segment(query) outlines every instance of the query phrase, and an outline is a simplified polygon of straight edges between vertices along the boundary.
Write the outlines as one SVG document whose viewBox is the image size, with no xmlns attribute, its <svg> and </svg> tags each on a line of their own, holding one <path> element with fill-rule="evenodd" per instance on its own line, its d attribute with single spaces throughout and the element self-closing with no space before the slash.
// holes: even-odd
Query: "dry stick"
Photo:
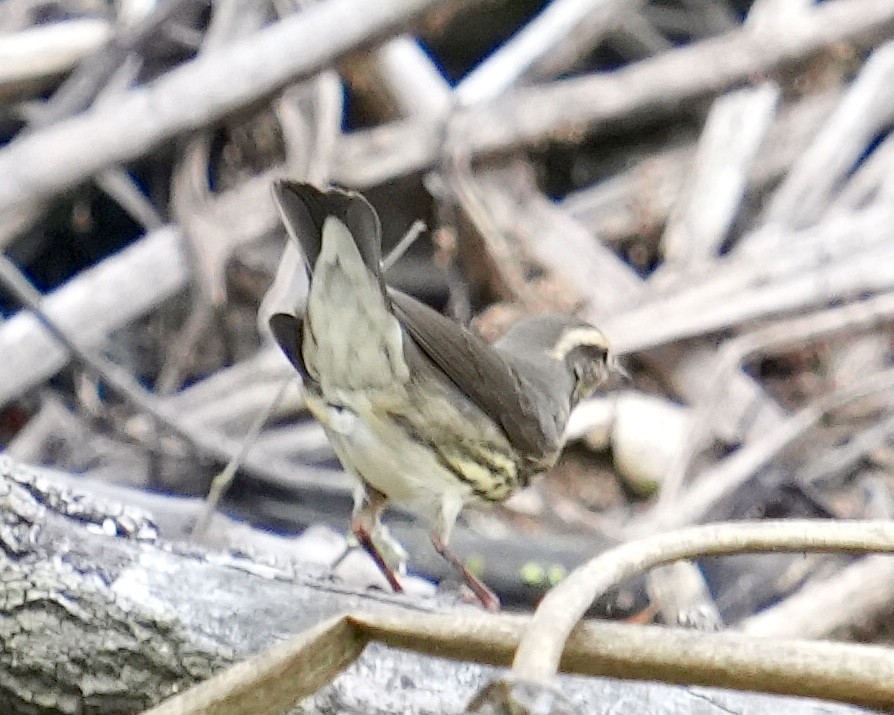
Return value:
<svg viewBox="0 0 894 715">
<path fill-rule="evenodd" d="M 784 65 L 810 56 L 834 43 L 852 43 L 858 48 L 870 47 L 894 33 L 894 5 L 873 0 L 836 0 L 818 5 L 798 22 L 764 30 L 745 28 L 650 58 L 621 69 L 521 90 L 489 103 L 459 111 L 455 119 L 459 136 L 463 136 L 469 155 L 491 154 L 549 141 L 575 141 L 586 132 L 599 132 L 619 119 L 677 109 L 696 99 L 740 85 Z M 442 130 L 440 122 L 402 121 L 345 137 L 334 173 L 339 181 L 354 186 L 369 186 L 431 166 L 440 157 Z M 5 176 L 0 152 L 0 180 Z M 0 194 L 0 210 L 5 204 Z"/>
<path fill-rule="evenodd" d="M 578 624 L 569 637 L 559 664 L 563 672 L 579 674 L 730 688 L 829 699 L 874 706 L 894 704 L 894 661 L 890 649 L 875 646 L 772 639 L 754 639 L 731 633 L 706 634 L 689 630 L 589 621 Z M 529 618 L 501 615 L 442 616 L 438 615 L 401 616 L 351 615 L 347 619 L 368 636 L 393 647 L 413 650 L 434 656 L 476 661 L 499 666 L 505 665 L 516 643 L 524 643 L 531 631 Z"/>
<path fill-rule="evenodd" d="M 563 671 L 587 675 L 623 677 L 716 686 L 827 698 L 870 705 L 888 705 L 894 697 L 890 683 L 892 668 L 890 652 L 874 646 L 755 639 L 733 634 L 711 634 L 610 623 L 583 622 L 569 638 L 562 663 Z M 233 715 L 251 712 L 280 713 L 331 680 L 356 658 L 369 641 L 376 640 L 390 646 L 442 657 L 499 665 L 507 665 L 528 624 L 524 617 L 470 613 L 465 615 L 379 615 L 363 613 L 332 619 L 270 650 L 233 667 L 148 711 L 143 715 Z"/>
<path fill-rule="evenodd" d="M 800 234 L 782 230 L 764 230 L 745 248 L 712 266 L 709 275 L 694 275 L 690 287 L 685 286 L 670 294 L 657 294 L 653 299 L 604 321 L 602 327 L 619 352 L 638 351 L 734 326 L 750 320 L 769 317 L 843 299 L 852 299 L 862 295 L 888 291 L 894 288 L 894 248 L 890 244 L 887 231 L 892 215 L 890 207 L 876 204 L 860 212 L 830 218 Z M 765 261 L 769 251 L 786 237 L 789 246 L 772 262 Z"/>
<path fill-rule="evenodd" d="M 495 270 L 503 284 L 520 300 L 531 296 L 528 286 L 520 275 L 510 247 L 476 192 L 471 170 L 471 160 L 463 150 L 463 137 L 450 134 L 451 123 L 448 116 L 443 151 L 443 172 L 455 199 L 462 207 L 487 246 Z M 389 87 L 399 87 L 415 80 L 419 89 L 424 89 L 426 95 L 438 98 L 434 105 L 416 100 L 410 108 L 417 116 L 430 120 L 438 120 L 443 116 L 437 112 L 452 103 L 473 103 L 484 98 L 476 96 L 484 87 L 479 85 L 467 94 L 468 83 L 477 84 L 475 71 L 468 76 L 452 91 L 430 58 L 418 51 L 409 53 L 404 49 L 405 63 L 398 65 L 391 63 L 379 66 Z M 516 56 L 512 40 L 490 56 L 478 69 L 489 62 L 502 66 L 507 55 Z M 537 25 L 542 16 L 527 25 L 519 34 L 526 35 L 532 25 Z M 489 87 L 488 92 L 500 93 L 507 87 L 504 83 L 497 87 Z M 567 14 L 567 2 L 560 2 Z M 389 56 L 383 49 L 379 55 Z"/>
<path fill-rule="evenodd" d="M 808 465 L 797 474 L 798 482 L 814 485 L 840 475 L 865 457 L 869 453 L 885 444 L 894 432 L 894 414 L 890 414 L 869 427 L 851 436 L 843 446 L 827 450 L 814 464 Z"/>
<path fill-rule="evenodd" d="M 634 269 L 565 212 L 557 208 L 538 188 L 530 166 L 519 158 L 497 168 L 480 171 L 472 177 L 475 195 L 486 197 L 486 210 L 499 230 L 515 237 L 526 253 L 538 263 L 569 283 L 572 290 L 584 299 L 596 322 L 601 325 L 601 317 L 621 311 L 625 305 L 636 304 L 643 288 L 643 282 Z"/>
<path fill-rule="evenodd" d="M 401 239 L 389 252 L 382 262 L 382 269 L 386 273 L 392 268 L 415 242 L 427 229 L 426 223 L 418 219 L 411 224 L 411 225 L 405 234 Z"/>
<path fill-rule="evenodd" d="M 891 168 L 894 163 L 894 135 L 888 134 L 874 150 L 864 159 L 844 186 L 833 196 L 829 197 L 829 202 L 826 210 L 830 212 L 855 210 L 869 203 L 880 191 L 886 179 L 891 176 L 892 172 Z M 883 196 L 879 196 L 879 200 L 886 200 Z"/>
<path fill-rule="evenodd" d="M 182 236 L 178 229 L 170 225 L 145 235 L 126 248 L 84 271 L 46 296 L 42 302 L 44 310 L 85 346 L 97 344 L 105 337 L 166 300 L 187 286 L 191 277 L 183 251 Z M 23 310 L 0 326 L 0 352 L 3 356 L 4 368 L 0 373 L 0 405 L 5 404 L 41 382 L 63 367 L 69 358 L 67 352 L 48 332 L 33 315 Z M 212 219 L 224 227 L 218 237 L 232 244 L 248 242 L 268 233 L 277 225 L 269 187 L 274 173 L 253 178 L 215 200 Z"/>
<path fill-rule="evenodd" d="M 444 167 L 445 177 L 456 200 L 462 208 L 482 239 L 494 270 L 501 283 L 513 298 L 528 306 L 536 305 L 537 297 L 524 275 L 518 256 L 495 221 L 478 188 L 472 172 L 470 155 L 464 149 L 462 135 L 451 134 L 447 140 L 444 152 L 445 158 Z"/>
<path fill-rule="evenodd" d="M 238 664 L 147 711 L 142 715 L 272 715 L 285 712 L 301 699 L 314 693 L 358 658 L 368 641 L 344 616 L 328 620 L 290 640 Z"/>
<path fill-rule="evenodd" d="M 95 266 L 85 270 L 40 301 L 41 308 L 53 322 L 64 327 L 67 334 L 76 335 L 80 346 L 97 345 L 104 337 L 169 298 L 186 285 L 189 277 L 181 246 L 181 237 L 175 228 L 169 226 L 152 232 Z M 0 326 L 0 352 L 3 356 L 3 368 L 0 372 L 0 404 L 5 404 L 26 392 L 63 367 L 69 359 L 69 353 L 35 315 L 25 311 L 21 311 Z"/>
<path fill-rule="evenodd" d="M 41 464 L 41 456 L 45 451 L 45 447 L 49 440 L 60 440 L 60 435 L 75 433 L 71 426 L 75 418 L 55 395 L 47 395 L 42 399 L 40 408 L 15 435 L 6 445 L 4 449 L 4 454 L 17 461 L 35 464 Z"/>
<path fill-rule="evenodd" d="M 670 8 L 663 12 L 658 8 L 652 8 L 652 16 L 656 25 L 669 33 L 675 32 L 685 27 L 691 27 L 691 33 L 695 36 L 713 35 L 731 28 L 738 24 L 738 17 L 731 7 L 729 2 L 714 2 L 714 0 L 681 0 L 676 8 Z"/>
<path fill-rule="evenodd" d="M 69 70 L 92 52 L 104 45 L 113 32 L 110 23 L 104 20 L 84 18 L 46 24 L 15 33 L 3 33 L 3 42 L 0 46 L 0 101 L 7 94 L 12 94 L 16 88 L 38 80 L 54 77 Z"/>
<path fill-rule="evenodd" d="M 208 130 L 193 135 L 183 148 L 174 166 L 170 182 L 170 199 L 172 219 L 183 235 L 184 250 L 190 261 L 193 289 L 199 306 L 195 306 L 187 323 L 196 323 L 192 330 L 182 329 L 174 353 L 168 353 L 168 361 L 177 366 L 172 369 L 165 365 L 159 382 L 166 387 L 158 391 L 164 394 L 176 389 L 177 374 L 186 358 L 184 351 L 190 349 L 199 332 L 210 321 L 215 308 L 223 304 L 226 294 L 225 265 L 233 247 L 232 241 L 218 241 L 218 235 L 238 235 L 237 231 L 227 230 L 216 221 L 212 210 L 208 210 L 210 190 L 210 173 L 212 134 Z"/>
<path fill-rule="evenodd" d="M 696 323 L 703 319 L 711 322 L 718 312 L 722 313 L 728 310 L 733 314 L 745 308 L 748 304 L 755 305 L 755 299 L 767 286 L 761 287 L 758 292 L 751 295 L 745 294 L 740 298 L 736 299 L 716 297 L 708 300 L 706 295 L 695 299 L 687 309 L 684 301 L 690 300 L 702 290 L 713 291 L 709 286 L 713 279 L 707 277 L 698 289 L 689 293 L 689 298 L 684 297 L 685 291 L 680 294 L 684 304 L 677 303 L 669 312 L 684 317 L 673 326 L 674 318 L 666 315 L 663 330 L 673 333 L 680 327 L 679 322 L 689 322 L 696 315 Z M 725 419 L 728 411 L 725 404 L 721 408 L 720 401 L 713 401 L 714 409 L 703 409 L 700 417 L 693 422 L 693 436 L 679 456 L 677 463 L 671 469 L 663 486 L 661 501 L 668 502 L 679 486 L 693 454 L 700 446 L 717 419 Z M 798 253 L 803 253 L 803 248 L 793 247 L 788 239 L 789 232 L 777 228 L 767 231 L 757 231 L 743 238 L 733 259 L 750 256 L 755 262 L 763 260 L 765 255 L 774 251 L 784 250 L 788 256 L 793 256 L 797 264 Z M 826 226 L 820 226 L 816 238 L 821 241 L 823 232 L 849 232 L 851 217 L 859 216 L 861 221 L 866 221 L 868 233 L 872 233 L 876 230 L 868 227 L 875 225 L 878 229 L 890 223 L 887 207 L 880 205 L 864 213 L 831 215 Z M 628 316 L 626 326 L 631 332 L 646 336 L 653 336 L 648 326 L 635 327 L 636 317 Z M 719 385 L 723 379 L 741 379 L 741 373 L 731 369 L 709 381 L 713 385 Z M 795 287 L 791 283 L 786 286 L 780 285 L 779 297 L 784 297 L 792 308 L 791 301 L 795 296 L 788 291 Z M 731 287 L 735 281 L 746 276 L 748 269 L 738 271 L 738 276 L 725 281 L 721 292 Z M 661 311 L 668 307 L 666 300 L 663 305 L 654 306 L 648 321 L 660 317 Z M 695 304 L 699 302 L 706 307 L 719 300 L 724 304 L 713 316 L 710 308 L 704 309 Z M 821 275 L 830 276 L 829 272 L 823 271 L 812 278 L 808 278 L 807 282 L 814 280 L 827 280 Z M 832 239 L 846 252 L 845 243 L 839 239 Z M 807 297 L 809 290 L 802 293 L 802 296 L 811 302 L 819 302 Z M 793 265 L 783 270 L 795 273 L 797 269 Z M 874 263 L 871 251 L 866 254 L 870 264 Z M 779 308 L 783 300 L 776 300 L 774 307 Z M 719 394 L 715 387 L 710 387 L 710 393 Z M 783 263 L 777 260 L 776 268 L 783 268 Z M 768 304 L 774 302 L 770 296 L 765 296 Z M 880 264 L 883 268 L 883 272 L 888 272 L 886 264 Z M 801 234 L 809 240 L 811 234 Z M 868 278 L 873 282 L 879 277 L 876 273 L 876 278 Z M 820 258 L 821 263 L 827 258 Z M 870 265 L 869 272 L 874 271 Z M 714 419 L 709 422 L 708 416 Z"/>
<path fill-rule="evenodd" d="M 25 308 L 32 312 L 59 343 L 63 345 L 71 354 L 105 381 L 136 408 L 147 413 L 155 415 L 157 406 L 153 397 L 145 391 L 119 366 L 99 355 L 91 355 L 68 336 L 66 330 L 58 325 L 55 320 L 47 315 L 42 308 L 42 296 L 10 259 L 0 254 L 0 282 L 16 299 Z M 177 434 L 177 427 L 169 424 Z M 166 422 L 160 415 L 161 421 Z"/>
<path fill-rule="evenodd" d="M 97 186 L 124 209 L 145 231 L 149 231 L 161 229 L 165 222 L 158 210 L 137 186 L 133 179 L 121 167 L 111 167 L 100 172 L 95 179 Z"/>
<path fill-rule="evenodd" d="M 568 194 L 560 204 L 603 240 L 611 243 L 643 233 L 643 226 L 660 228 L 681 194 L 694 153 L 692 145 L 664 150 L 640 161 L 629 169 L 595 185 Z M 761 191 L 786 172 L 814 135 L 819 124 L 828 117 L 839 98 L 838 91 L 828 91 L 821 94 L 810 94 L 795 104 L 782 109 L 779 117 L 770 129 L 748 181 L 750 191 Z"/>
<path fill-rule="evenodd" d="M 694 159 L 695 149 L 693 143 L 682 146 L 674 146 L 655 151 L 626 169 L 598 182 L 567 194 L 559 204 L 569 215 L 607 243 L 612 244 L 631 237 L 650 238 L 663 225 L 682 192 L 688 171 Z"/>
<path fill-rule="evenodd" d="M 290 383 L 295 379 L 295 375 L 289 375 L 280 382 L 278 390 L 265 408 L 260 412 L 243 438 L 239 449 L 232 457 L 223 470 L 214 477 L 212 482 L 201 513 L 190 534 L 194 538 L 204 534 L 222 498 L 231 485 L 239 468 L 247 456 L 249 451 L 255 444 L 264 426 L 283 398 Z"/>
<path fill-rule="evenodd" d="M 728 383 L 730 375 L 737 374 L 743 362 L 753 356 L 794 347 L 832 335 L 871 330 L 894 319 L 894 293 L 888 293 L 850 304 L 795 318 L 787 319 L 737 338 L 727 343 L 715 364 L 711 381 L 713 394 L 720 396 L 725 392 L 722 386 Z M 704 444 L 711 429 L 711 423 L 718 411 L 726 409 L 726 400 L 719 396 L 712 404 L 699 408 L 695 413 L 689 435 L 675 462 L 671 466 L 664 480 L 657 504 L 659 508 L 670 507 L 676 500 L 694 455 Z"/>
<path fill-rule="evenodd" d="M 677 275 L 686 274 L 691 265 L 708 262 L 717 256 L 739 210 L 746 191 L 750 170 L 776 116 L 780 90 L 774 83 L 766 82 L 759 87 L 728 93 L 713 103 L 697 146 L 695 160 L 681 196 L 671 211 L 661 239 L 665 263 L 649 280 L 652 285 L 668 273 Z M 730 430 L 722 430 L 727 415 L 734 418 L 738 433 L 742 434 L 741 424 L 746 404 L 759 410 L 751 410 L 752 424 L 772 429 L 782 416 L 759 385 L 744 374 L 736 374 L 731 380 L 729 410 L 714 426 L 715 434 L 728 438 Z M 686 396 L 705 395 L 698 389 L 699 381 L 690 377 L 700 374 L 713 359 L 710 348 L 701 344 L 680 355 L 674 370 L 674 376 L 688 378 Z M 673 592 L 672 587 L 658 587 L 658 581 L 690 569 L 692 579 L 702 579 L 701 574 L 683 564 L 671 569 L 658 569 L 648 579 L 655 590 Z M 714 609 L 713 604 L 703 599 L 699 608 Z M 695 399 L 694 404 L 702 403 L 705 399 Z"/>
<path fill-rule="evenodd" d="M 200 127 L 275 90 L 297 76 L 311 74 L 370 35 L 380 35 L 435 5 L 437 0 L 406 2 L 392 11 L 393 4 L 377 3 L 371 7 L 360 0 L 342 0 L 321 4 L 212 57 L 193 60 L 144 89 L 132 91 L 117 101 L 0 149 L 0 214 L 31 197 L 45 197 L 82 181 L 102 167 L 134 158 L 173 135 Z M 564 81 L 517 93 L 492 104 L 463 111 L 472 156 L 556 138 L 565 140 L 623 117 L 680 106 L 693 99 L 724 90 L 786 63 L 802 59 L 833 43 L 852 43 L 862 49 L 891 34 L 894 23 L 894 6 L 872 0 L 825 2 L 782 33 L 764 33 L 745 29 L 650 59 L 609 74 Z M 431 165 L 439 157 L 442 133 L 439 121 L 409 121 L 358 134 L 341 146 L 337 180 L 355 186 L 376 183 Z M 316 43 L 318 36 L 333 37 L 332 42 Z"/>
<path fill-rule="evenodd" d="M 193 535 L 204 533 L 221 499 L 231 485 L 237 471 L 251 447 L 258 439 L 262 428 L 282 399 L 289 384 L 295 377 L 291 374 L 284 378 L 277 393 L 267 406 L 257 417 L 243 439 L 239 452 L 234 455 L 223 471 L 216 476 L 212 482 L 202 513 L 193 530 Z M 415 221 L 400 242 L 390 251 L 383 261 L 383 269 L 386 273 L 403 255 L 426 229 L 423 221 Z M 324 141 L 322 146 L 334 148 L 336 132 L 331 131 L 331 127 L 338 124 L 325 120 L 336 117 L 332 112 L 326 111 L 332 103 L 324 100 L 328 99 L 328 93 L 323 92 L 324 110 L 318 118 L 323 130 L 322 136 L 331 137 L 332 141 Z M 322 154 L 317 154 L 316 161 L 311 161 L 306 173 L 320 181 L 328 174 L 329 158 L 331 154 L 323 149 Z M 286 134 L 293 139 L 287 143 L 294 152 L 295 132 L 291 131 Z M 300 261 L 292 261 L 296 270 L 303 270 Z M 292 125 L 287 122 L 287 130 Z M 290 242 L 285 250 L 289 250 Z"/>
<path fill-rule="evenodd" d="M 798 160 L 779 188 L 775 192 L 764 217 L 766 222 L 782 222 L 795 226 L 813 223 L 823 214 L 835 189 L 859 160 L 873 140 L 894 121 L 894 42 L 890 42 L 875 50 L 827 123 L 811 145 Z"/>
<path fill-rule="evenodd" d="M 284 359 L 278 346 L 269 344 L 261 346 L 255 354 L 229 366 L 223 367 L 199 381 L 164 399 L 164 403 L 184 416 L 185 422 L 191 424 L 226 424 L 231 414 L 236 421 L 244 418 L 250 412 L 240 410 L 237 397 L 228 402 L 233 396 L 241 393 L 260 382 L 268 385 L 278 383 L 280 379 L 294 372 L 294 368 Z M 219 403 L 225 404 L 222 409 L 218 410 Z M 253 415 L 256 408 L 251 409 Z"/>
<path fill-rule="evenodd" d="M 208 129 L 198 133 L 187 142 L 175 164 L 170 184 L 171 213 L 184 238 L 184 247 L 190 260 L 192 279 L 191 303 L 187 318 L 167 344 L 155 388 L 157 395 L 168 395 L 179 387 L 198 342 L 221 316 L 219 310 L 226 298 L 225 266 L 233 248 L 232 242 L 219 240 L 220 235 L 230 236 L 229 227 L 216 224 L 203 210 L 211 195 L 210 177 L 214 172 L 210 170 L 212 134 Z M 211 54 L 227 44 L 259 30 L 265 20 L 265 8 L 238 0 L 226 0 L 215 4 L 199 53 Z"/>
<path fill-rule="evenodd" d="M 747 22 L 753 25 L 758 25 L 766 23 L 776 26 L 784 22 L 797 21 L 802 13 L 809 12 L 813 4 L 813 0 L 755 0 L 748 12 Z"/>
<path fill-rule="evenodd" d="M 597 557 L 575 570 L 542 600 L 516 653 L 513 665 L 513 675 L 527 680 L 546 681 L 555 676 L 569 635 L 595 599 L 620 582 L 650 568 L 683 559 L 752 552 L 841 552 L 860 553 L 875 552 L 894 553 L 894 525 L 887 521 L 842 522 L 798 520 L 723 523 L 688 528 L 625 544 Z M 874 701 L 883 698 L 894 704 L 894 653 L 886 652 L 886 684 L 880 687 L 878 679 L 871 686 Z M 850 663 L 838 661 L 829 664 L 829 675 L 837 680 L 839 686 L 847 686 L 847 679 L 854 676 Z M 836 697 L 822 690 L 830 684 L 816 682 L 817 689 L 812 694 L 821 697 Z M 847 699 L 859 695 L 851 687 Z M 733 677 L 744 675 L 733 666 Z M 881 675 L 877 670 L 872 677 L 877 678 Z M 772 651 L 766 654 L 771 660 Z"/>
<path fill-rule="evenodd" d="M 894 202 L 894 172 L 888 171 L 879 189 L 879 200 L 883 202 L 890 203 Z"/>
<path fill-rule="evenodd" d="M 375 73 L 374 79 L 383 85 L 386 103 L 390 100 L 388 108 L 404 116 L 414 116 L 431 120 L 443 117 L 449 113 L 453 99 L 451 88 L 443 78 L 437 66 L 413 38 L 406 36 L 401 36 L 390 41 L 374 52 L 371 58 Z"/>
<path fill-rule="evenodd" d="M 564 672 L 714 686 L 825 698 L 868 705 L 894 704 L 894 658 L 888 649 L 862 645 L 755 639 L 737 634 L 715 634 L 615 623 L 588 622 L 580 624 L 570 635 L 560 664 Z M 143 715 L 243 715 L 247 713 L 280 713 L 331 680 L 358 657 L 369 641 L 436 656 L 501 666 L 509 663 L 516 648 L 528 641 L 531 620 L 525 617 L 468 612 L 461 614 L 350 614 L 332 619 L 235 666 L 147 711 Z M 894 550 L 893 527 L 887 523 L 857 522 L 848 526 L 851 538 L 840 529 L 834 538 L 816 538 L 811 545 L 821 549 L 844 547 L 853 550 Z M 776 523 L 751 525 L 749 530 L 765 534 L 746 543 L 775 548 Z M 887 539 L 872 538 L 871 530 L 886 532 Z M 723 553 L 736 548 L 730 542 Z M 794 530 L 800 522 L 788 523 Z M 749 525 L 723 525 L 742 528 Z"/>
<path fill-rule="evenodd" d="M 654 26 L 652 22 L 645 17 L 643 10 L 638 10 L 619 18 L 614 27 L 609 32 L 606 43 L 613 51 L 625 59 L 639 58 L 656 55 L 673 49 L 673 42 Z"/>
<path fill-rule="evenodd" d="M 45 198 L 79 182 L 106 166 L 138 157 L 173 136 L 207 126 L 226 115 L 270 95 L 296 79 L 314 74 L 361 44 L 381 39 L 447 0 L 399 0 L 371 4 L 363 0 L 331 0 L 310 7 L 216 53 L 191 60 L 153 82 L 83 114 L 23 137 L 0 150 L 0 215 L 27 201 Z"/>
<path fill-rule="evenodd" d="M 643 535 L 696 522 L 704 517 L 708 511 L 723 498 L 751 478 L 783 450 L 818 424 L 831 411 L 868 397 L 873 398 L 883 391 L 894 389 L 894 368 L 874 374 L 855 384 L 827 395 L 786 419 L 777 430 L 741 448 L 731 456 L 701 473 L 693 483 L 671 503 L 658 505 L 645 514 L 630 520 L 625 526 L 625 532 L 630 535 Z"/>
<path fill-rule="evenodd" d="M 117 23 L 111 36 L 105 44 L 83 59 L 40 109 L 35 120 L 29 123 L 29 129 L 40 128 L 82 111 L 93 102 L 113 77 L 126 63 L 128 57 L 139 51 L 180 8 L 195 0 L 166 0 L 161 3 L 156 3 L 154 9 L 135 23 Z"/>
<path fill-rule="evenodd" d="M 216 432 L 183 425 L 174 411 L 170 409 L 159 399 L 145 390 L 123 369 L 109 360 L 81 347 L 79 341 L 71 338 L 66 330 L 43 310 L 41 295 L 7 257 L 0 255 L 0 282 L 45 328 L 53 339 L 62 345 L 66 351 L 95 373 L 138 411 L 150 415 L 174 434 L 188 443 L 199 452 L 225 462 L 230 460 L 239 447 L 230 438 Z M 244 459 L 243 464 L 248 471 L 262 475 L 269 481 L 286 485 L 299 485 L 308 490 L 338 498 L 345 497 L 344 483 L 336 479 L 319 479 L 319 470 L 303 470 L 298 466 L 266 455 L 261 458 Z"/>
<path fill-rule="evenodd" d="M 690 264 L 708 261 L 716 257 L 740 208 L 747 184 L 747 176 L 775 116 L 780 90 L 774 83 L 765 83 L 758 88 L 741 90 L 725 95 L 714 102 L 699 140 L 694 163 L 681 198 L 671 211 L 662 239 L 665 264 L 663 271 L 685 271 Z"/>
<path fill-rule="evenodd" d="M 143 61 L 137 52 L 180 7 L 194 0 L 167 0 L 135 24 L 127 25 L 119 24 L 108 41 L 84 59 L 54 92 L 47 102 L 29 113 L 28 126 L 20 136 L 77 113 L 92 103 L 99 104 L 117 94 L 121 94 L 136 80 Z M 160 228 L 164 223 L 136 183 L 124 170 L 116 166 L 108 166 L 95 175 L 95 183 L 146 229 Z M 31 199 L 26 206 L 20 207 L 14 220 L 3 217 L 0 221 L 0 245 L 5 245 L 26 231 L 46 211 L 41 202 Z"/>
<path fill-rule="evenodd" d="M 328 459 L 332 454 L 332 448 L 321 426 L 313 421 L 308 421 L 295 425 L 269 428 L 258 438 L 258 443 L 262 448 L 262 452 L 282 455 L 298 461 L 307 459 L 307 455 L 325 455 Z M 347 486 L 346 491 L 351 488 Z"/>
<path fill-rule="evenodd" d="M 872 555 L 863 558 L 837 571 L 827 578 L 815 579 L 784 600 L 740 622 L 735 628 L 745 634 L 761 637 L 788 637 L 818 639 L 833 637 L 837 634 L 852 635 L 864 631 L 869 625 L 889 617 L 894 596 L 891 589 L 894 582 L 894 559 L 884 555 Z"/>
<path fill-rule="evenodd" d="M 580 58 L 593 50 L 602 35 L 611 29 L 616 22 L 643 4 L 643 0 L 554 0 L 512 37 L 472 70 L 456 88 L 455 95 L 461 105 L 470 105 L 489 100 L 503 93 L 521 80 L 551 78 L 572 67 Z"/>
</svg>

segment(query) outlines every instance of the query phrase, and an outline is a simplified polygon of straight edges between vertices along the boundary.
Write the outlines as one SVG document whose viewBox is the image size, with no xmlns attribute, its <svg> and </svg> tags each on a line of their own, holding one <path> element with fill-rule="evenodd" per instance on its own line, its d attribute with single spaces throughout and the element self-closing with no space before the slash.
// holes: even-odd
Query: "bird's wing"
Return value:
<svg viewBox="0 0 894 715">
<path fill-rule="evenodd" d="M 467 329 L 414 298 L 394 289 L 388 289 L 396 316 L 417 345 L 472 403 L 499 425 L 515 449 L 527 458 L 537 461 L 558 449 L 555 440 L 550 438 L 541 423 L 541 416 L 532 400 L 531 388 L 524 379 L 497 351 Z"/>
<path fill-rule="evenodd" d="M 305 383 L 312 380 L 304 363 L 301 349 L 303 325 L 301 319 L 293 315 L 281 312 L 272 314 L 268 320 L 268 325 L 277 343 L 289 361 L 298 372 Z"/>
</svg>

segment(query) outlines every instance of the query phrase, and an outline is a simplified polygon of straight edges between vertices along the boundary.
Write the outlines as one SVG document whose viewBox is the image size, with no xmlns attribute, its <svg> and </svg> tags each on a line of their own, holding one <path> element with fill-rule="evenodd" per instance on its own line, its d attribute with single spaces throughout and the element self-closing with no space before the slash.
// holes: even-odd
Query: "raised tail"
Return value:
<svg viewBox="0 0 894 715">
<path fill-rule="evenodd" d="M 358 193 L 331 188 L 323 191 L 310 184 L 285 180 L 276 180 L 273 185 L 273 192 L 290 239 L 301 247 L 309 270 L 313 271 L 322 248 L 323 227 L 327 218 L 334 217 L 347 227 L 367 268 L 381 281 L 381 226 L 376 212 L 364 197 Z"/>
<path fill-rule="evenodd" d="M 381 231 L 378 217 L 369 203 L 359 194 L 333 189 L 322 191 L 308 184 L 280 181 L 274 184 L 274 194 L 290 237 L 303 251 L 310 278 L 310 286 L 303 314 L 292 318 L 273 315 L 270 324 L 279 342 L 296 367 L 324 387 L 353 389 L 386 385 L 406 378 L 407 368 L 404 360 L 402 330 L 392 311 L 391 301 L 383 281 L 380 254 Z"/>
</svg>

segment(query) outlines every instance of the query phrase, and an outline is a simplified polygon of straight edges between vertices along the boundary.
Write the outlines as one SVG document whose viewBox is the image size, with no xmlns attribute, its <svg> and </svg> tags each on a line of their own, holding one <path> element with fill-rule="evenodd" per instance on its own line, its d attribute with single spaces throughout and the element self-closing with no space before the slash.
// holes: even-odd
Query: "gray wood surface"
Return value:
<svg viewBox="0 0 894 715">
<path fill-rule="evenodd" d="M 372 592 L 356 593 L 294 563 L 278 563 L 258 554 L 254 559 L 161 542 L 148 515 L 135 508 L 105 503 L 58 486 L 45 475 L 0 456 L 0 544 L 0 577 L 5 585 L 0 617 L 0 711 L 12 713 L 126 713 L 136 711 L 233 662 L 341 612 L 383 609 L 444 610 L 450 607 L 436 600 L 415 601 Z M 458 713 L 498 671 L 479 665 L 424 657 L 374 644 L 343 675 L 300 706 L 300 713 Z M 582 713 L 790 713 L 797 715 L 865 712 L 854 708 L 796 699 L 599 678 L 562 676 L 558 687 Z"/>
</svg>

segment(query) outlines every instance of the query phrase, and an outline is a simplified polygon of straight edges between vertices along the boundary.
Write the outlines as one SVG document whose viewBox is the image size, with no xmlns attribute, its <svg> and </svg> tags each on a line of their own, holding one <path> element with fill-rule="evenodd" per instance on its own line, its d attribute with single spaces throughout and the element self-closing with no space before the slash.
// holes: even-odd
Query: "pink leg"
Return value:
<svg viewBox="0 0 894 715">
<path fill-rule="evenodd" d="M 486 610 L 495 612 L 500 610 L 500 602 L 498 598 L 482 581 L 469 571 L 467 567 L 450 551 L 445 540 L 437 533 L 433 533 L 431 537 L 432 543 L 436 551 L 449 563 L 460 572 L 464 580 Z"/>
<path fill-rule="evenodd" d="M 358 542 L 374 561 L 394 592 L 402 593 L 403 589 L 394 571 L 388 564 L 375 544 L 372 535 L 378 523 L 380 514 L 387 501 L 387 497 L 377 490 L 365 484 L 365 499 L 355 507 L 355 511 L 351 524 L 351 530 Z"/>
</svg>

